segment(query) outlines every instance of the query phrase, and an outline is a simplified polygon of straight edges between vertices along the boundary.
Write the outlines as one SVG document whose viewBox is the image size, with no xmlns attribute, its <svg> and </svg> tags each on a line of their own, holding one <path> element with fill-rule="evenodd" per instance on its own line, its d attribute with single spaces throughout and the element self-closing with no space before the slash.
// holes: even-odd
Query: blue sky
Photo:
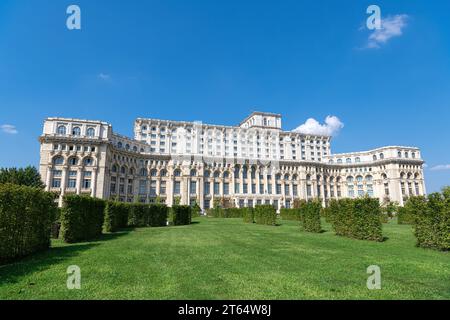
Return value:
<svg viewBox="0 0 450 320">
<path fill-rule="evenodd" d="M 131 136 L 135 117 L 149 117 L 178 120 L 200 120 L 207 123 L 236 125 L 253 110 L 283 113 L 283 128 L 291 131 L 312 117 L 322 123 L 328 115 L 336 116 L 346 125 L 335 137 L 332 146 L 333 152 L 359 151 L 387 145 L 419 146 L 427 163 L 426 176 L 429 191 L 437 191 L 444 185 L 450 185 L 450 75 L 450 3 L 446 1 L 398 1 L 202 0 L 118 1 L 108 0 L 1 0 L 0 5 L 0 151 L 0 166 L 38 165 L 39 149 L 38 139 L 44 118 L 51 116 L 96 119 L 111 122 L 116 132 Z M 392 29 L 376 34 L 365 27 L 367 18 L 366 9 L 371 4 L 380 5 L 383 21 L 394 23 Z M 82 30 L 69 31 L 66 27 L 66 8 L 73 3 L 79 5 L 82 12 Z"/>
</svg>

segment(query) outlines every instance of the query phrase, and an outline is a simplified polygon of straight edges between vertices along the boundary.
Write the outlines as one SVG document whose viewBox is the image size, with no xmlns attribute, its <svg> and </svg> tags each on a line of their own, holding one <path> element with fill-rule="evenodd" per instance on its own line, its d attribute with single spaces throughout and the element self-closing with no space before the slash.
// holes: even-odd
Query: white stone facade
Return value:
<svg viewBox="0 0 450 320">
<path fill-rule="evenodd" d="M 409 195 L 422 195 L 426 193 L 423 172 L 423 162 L 419 148 L 394 146 L 381 148 L 369 151 L 344 154 L 331 154 L 331 137 L 306 135 L 282 130 L 280 115 L 260 112 L 255 112 L 236 127 L 203 124 L 199 122 L 185 122 L 150 119 L 136 119 L 134 129 L 136 136 L 132 139 L 114 133 L 110 124 L 103 122 L 61 118 L 49 118 L 45 120 L 43 134 L 40 138 L 40 174 L 49 191 L 58 192 L 62 196 L 69 193 L 86 194 L 104 199 L 116 198 L 126 202 L 153 202 L 157 199 L 171 206 L 178 197 L 181 204 L 198 203 L 203 210 L 213 206 L 215 200 L 227 199 L 236 206 L 254 206 L 258 204 L 271 204 L 279 208 L 292 206 L 295 199 L 305 199 L 320 198 L 324 205 L 331 199 L 369 195 L 382 201 L 387 198 L 402 204 Z"/>
</svg>

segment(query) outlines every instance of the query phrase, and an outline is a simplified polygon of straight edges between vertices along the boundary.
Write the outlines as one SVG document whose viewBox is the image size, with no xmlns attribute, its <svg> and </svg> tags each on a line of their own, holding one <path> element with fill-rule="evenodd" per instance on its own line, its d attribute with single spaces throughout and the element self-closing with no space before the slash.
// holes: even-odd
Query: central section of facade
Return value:
<svg viewBox="0 0 450 320">
<path fill-rule="evenodd" d="M 320 198 L 325 206 L 330 199 L 368 195 L 384 201 L 388 199 L 402 204 L 409 195 L 423 195 L 425 190 L 420 150 L 412 147 L 384 147 L 370 151 L 331 155 L 331 137 L 305 134 L 282 130 L 281 114 L 254 112 L 236 127 L 204 124 L 200 122 L 167 121 L 156 119 L 136 119 L 134 128 L 135 136 L 131 139 L 114 133 L 110 124 L 103 122 L 61 118 L 50 118 L 45 121 L 44 131 L 41 137 L 41 155 L 40 172 L 48 190 L 58 192 L 61 197 L 68 193 L 86 194 L 105 199 L 115 199 L 126 202 L 163 202 L 170 206 L 178 201 L 182 204 L 198 204 L 203 209 L 211 208 L 216 201 L 240 207 L 262 204 L 271 204 L 278 208 L 292 206 L 295 199 Z"/>
</svg>

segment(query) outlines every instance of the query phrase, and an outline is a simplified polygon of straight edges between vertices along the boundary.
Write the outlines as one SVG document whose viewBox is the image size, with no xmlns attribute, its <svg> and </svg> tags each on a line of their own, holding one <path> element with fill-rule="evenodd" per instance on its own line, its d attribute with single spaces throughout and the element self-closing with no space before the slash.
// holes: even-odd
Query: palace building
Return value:
<svg viewBox="0 0 450 320">
<path fill-rule="evenodd" d="M 368 195 L 384 201 L 388 198 L 403 205 L 405 199 L 412 195 L 422 195 L 426 194 L 421 153 L 416 147 L 389 146 L 368 151 L 339 154 L 331 154 L 331 136 L 308 135 L 292 131 L 283 131 L 281 114 L 254 112 L 237 126 L 210 125 L 199 122 L 186 122 L 139 118 L 134 123 L 134 140 L 115 133 L 111 125 L 105 122 L 62 118 L 45 119 L 43 133 L 40 139 L 40 173 L 48 191 L 58 192 L 60 205 L 65 194 L 85 194 L 104 199 L 116 199 L 120 201 L 151 203 L 158 200 L 172 206 L 176 200 L 183 204 L 197 204 L 203 209 L 211 208 L 216 200 L 226 200 L 238 207 L 271 204 L 278 208 L 291 208 L 295 199 L 308 199 L 319 198 L 325 206 L 330 199 L 351 198 Z"/>
</svg>

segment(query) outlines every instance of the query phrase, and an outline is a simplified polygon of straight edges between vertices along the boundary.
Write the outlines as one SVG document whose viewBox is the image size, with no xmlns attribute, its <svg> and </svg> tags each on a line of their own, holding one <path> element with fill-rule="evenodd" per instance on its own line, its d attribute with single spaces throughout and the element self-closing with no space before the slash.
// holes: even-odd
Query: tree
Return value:
<svg viewBox="0 0 450 320">
<path fill-rule="evenodd" d="M 450 186 L 445 186 L 447 187 L 442 188 L 442 193 L 445 199 L 450 199 Z"/>
<path fill-rule="evenodd" d="M 42 181 L 40 175 L 38 171 L 35 167 L 29 166 L 25 168 L 4 168 L 0 169 L 0 184 L 9 183 L 27 186 L 40 188 L 44 188 L 45 186 Z"/>
</svg>

